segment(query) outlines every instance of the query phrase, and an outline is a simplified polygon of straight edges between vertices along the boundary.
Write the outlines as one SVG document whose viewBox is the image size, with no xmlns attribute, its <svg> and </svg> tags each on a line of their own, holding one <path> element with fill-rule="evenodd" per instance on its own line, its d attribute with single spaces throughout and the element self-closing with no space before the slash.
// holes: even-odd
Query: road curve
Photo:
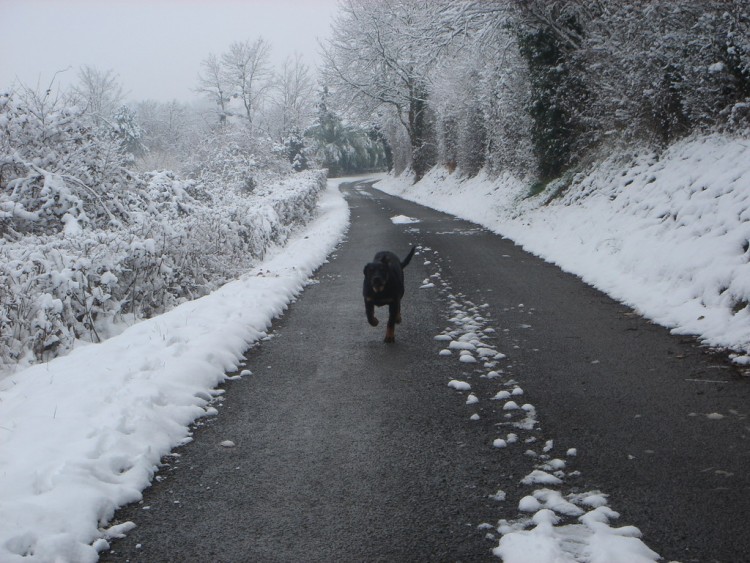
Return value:
<svg viewBox="0 0 750 563">
<path fill-rule="evenodd" d="M 500 389 L 524 388 L 523 400 L 535 406 L 538 424 L 521 435 L 539 455 L 545 443 L 558 458 L 574 447 L 579 455 L 566 458 L 568 491 L 601 490 L 621 517 L 617 524 L 639 526 L 648 545 L 668 560 L 750 562 L 750 540 L 745 519 L 750 512 L 750 421 L 750 385 L 733 368 L 689 339 L 675 337 L 555 267 L 525 253 L 511 242 L 465 222 L 360 185 L 342 186 L 353 212 L 349 235 L 303 294 L 273 326 L 272 337 L 246 353 L 252 376 L 228 382 L 218 417 L 195 428 L 194 441 L 172 455 L 141 503 L 121 509 L 116 518 L 138 526 L 101 558 L 107 561 L 490 561 L 498 533 L 482 524 L 518 517 L 518 500 L 531 491 L 519 481 L 535 467 L 535 457 L 491 447 L 509 421 L 502 402 L 489 400 Z M 414 243 L 420 251 L 406 270 L 406 294 L 394 345 L 383 344 L 384 324 L 374 329 L 367 324 L 361 297 L 362 267 L 377 251 L 387 249 L 403 256 Z M 487 369 L 437 354 L 446 345 L 433 337 L 455 326 L 458 310 L 475 318 L 488 346 L 508 355 L 496 367 L 503 377 L 486 378 Z M 468 381 L 480 402 L 467 406 L 467 393 L 448 388 L 450 380 Z M 390 217 L 405 215 L 420 222 L 394 224 Z M 505 502 L 491 497 L 498 489 L 506 492 Z"/>
</svg>

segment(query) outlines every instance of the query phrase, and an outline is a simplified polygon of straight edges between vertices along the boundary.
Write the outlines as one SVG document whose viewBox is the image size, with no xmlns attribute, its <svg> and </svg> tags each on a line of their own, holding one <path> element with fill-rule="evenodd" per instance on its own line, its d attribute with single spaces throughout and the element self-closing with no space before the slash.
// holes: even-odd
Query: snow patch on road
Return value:
<svg viewBox="0 0 750 563">
<path fill-rule="evenodd" d="M 448 386 L 456 390 L 461 391 L 471 391 L 471 385 L 463 381 L 455 380 L 451 380 L 448 384 Z"/>
<path fill-rule="evenodd" d="M 606 507 L 601 507 L 579 517 L 580 524 L 563 524 L 562 519 L 555 511 L 548 508 L 541 508 L 531 519 L 521 522 L 503 522 L 499 528 L 503 536 L 492 553 L 507 563 L 572 563 L 577 562 L 598 563 L 650 563 L 660 559 L 659 555 L 647 547 L 640 539 L 640 532 L 632 526 L 614 528 L 610 526 L 610 521 L 619 517 L 619 514 Z"/>
<path fill-rule="evenodd" d="M 403 215 L 399 215 L 391 217 L 391 221 L 395 224 L 411 224 L 417 223 L 421 222 L 417 219 Z"/>
</svg>

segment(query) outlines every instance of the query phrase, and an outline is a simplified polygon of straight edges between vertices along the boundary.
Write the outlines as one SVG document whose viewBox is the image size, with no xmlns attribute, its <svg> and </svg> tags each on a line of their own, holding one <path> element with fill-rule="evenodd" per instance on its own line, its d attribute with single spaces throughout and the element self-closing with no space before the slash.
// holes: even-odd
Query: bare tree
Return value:
<svg viewBox="0 0 750 563">
<path fill-rule="evenodd" d="M 136 104 L 135 109 L 143 134 L 143 141 L 149 151 L 138 160 L 138 167 L 143 170 L 168 169 L 179 171 L 184 170 L 185 165 L 199 140 L 209 128 L 202 122 L 200 113 L 196 109 L 175 100 L 168 102 L 159 102 L 152 100 L 147 100 Z"/>
<path fill-rule="evenodd" d="M 294 57 L 287 57 L 274 83 L 273 94 L 271 101 L 273 107 L 275 136 L 283 137 L 292 131 L 303 132 L 310 124 L 314 115 L 314 87 L 309 68 L 304 62 L 301 54 L 297 53 Z"/>
<path fill-rule="evenodd" d="M 213 54 L 209 54 L 207 58 L 201 62 L 202 71 L 198 76 L 198 85 L 196 91 L 205 95 L 212 101 L 216 103 L 219 117 L 219 123 L 223 125 L 226 124 L 228 113 L 227 105 L 231 98 L 225 73 L 222 67 L 222 63 L 217 56 Z"/>
<path fill-rule="evenodd" d="M 264 97 L 271 86 L 273 74 L 269 61 L 271 46 L 262 37 L 253 42 L 247 41 L 232 43 L 228 52 L 224 53 L 221 58 L 223 76 L 230 89 L 231 97 L 240 99 L 244 107 L 248 123 L 252 126 L 255 115 L 262 103 Z"/>
<path fill-rule="evenodd" d="M 86 112 L 92 115 L 97 125 L 111 117 L 123 103 L 124 94 L 117 75 L 113 70 L 103 71 L 91 66 L 85 65 L 78 72 L 78 82 L 73 88 L 73 97 L 85 106 Z"/>
</svg>

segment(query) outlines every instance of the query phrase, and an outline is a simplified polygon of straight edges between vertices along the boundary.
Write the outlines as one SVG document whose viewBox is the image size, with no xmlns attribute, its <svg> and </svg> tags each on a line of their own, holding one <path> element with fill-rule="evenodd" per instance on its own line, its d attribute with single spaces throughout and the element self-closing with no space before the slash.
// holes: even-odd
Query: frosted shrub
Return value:
<svg viewBox="0 0 750 563">
<path fill-rule="evenodd" d="M 222 191 L 252 192 L 257 186 L 261 186 L 273 181 L 280 176 L 292 172 L 291 167 L 284 154 L 275 150 L 274 144 L 269 140 L 252 136 L 248 128 L 243 125 L 229 125 L 213 132 L 197 144 L 185 168 L 189 176 L 207 186 L 216 188 Z"/>
<path fill-rule="evenodd" d="M 125 167 L 129 159 L 115 137 L 95 127 L 81 109 L 28 92 L 24 96 L 0 94 L 0 235 L 7 239 L 28 234 L 52 234 L 65 228 L 69 231 L 88 226 L 100 228 L 117 227 L 128 222 L 128 210 L 133 204 L 133 184 L 138 182 Z"/>
<path fill-rule="evenodd" d="M 283 243 L 295 226 L 307 222 L 314 212 L 318 194 L 325 184 L 325 174 L 319 171 L 295 175 L 250 197 L 233 194 L 201 194 L 210 197 L 211 206 L 201 204 L 187 193 L 198 188 L 191 182 L 180 182 L 167 172 L 153 175 L 151 180 L 172 185 L 172 197 L 164 197 L 165 191 L 155 190 L 161 196 L 152 202 L 128 230 L 116 231 L 84 231 L 62 237 L 54 235 L 32 235 L 0 245 L 0 369 L 20 361 L 45 360 L 70 349 L 77 339 L 95 342 L 108 338 L 116 324 L 149 317 L 167 311 L 180 303 L 201 296 L 238 275 L 266 253 L 270 245 Z"/>
<path fill-rule="evenodd" d="M 135 174 L 123 166 L 128 160 L 110 134 L 90 125 L 86 114 L 28 93 L 20 99 L 8 94 L 0 96 L 0 371 L 21 363 L 46 360 L 69 350 L 77 340 L 97 342 L 110 336 L 117 326 L 164 312 L 183 302 L 204 295 L 239 274 L 264 255 L 270 245 L 284 242 L 293 228 L 312 216 L 319 192 L 325 185 L 325 173 L 320 171 L 293 175 L 273 183 L 269 178 L 281 176 L 281 165 L 269 166 L 259 173 L 256 162 L 265 162 L 269 155 L 249 156 L 235 146 L 218 147 L 227 158 L 220 162 L 207 164 L 205 179 L 186 180 L 167 170 Z M 252 171 L 264 181 L 251 192 L 242 188 Z M 231 188 L 224 182 L 228 179 L 235 181 Z"/>
</svg>

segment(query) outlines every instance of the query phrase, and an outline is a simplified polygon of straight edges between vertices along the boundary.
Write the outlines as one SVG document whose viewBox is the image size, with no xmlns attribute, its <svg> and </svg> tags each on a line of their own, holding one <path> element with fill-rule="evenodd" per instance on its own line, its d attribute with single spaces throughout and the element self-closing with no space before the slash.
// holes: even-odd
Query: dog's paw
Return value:
<svg viewBox="0 0 750 563">
<path fill-rule="evenodd" d="M 377 318 L 373 317 L 368 319 L 369 324 L 374 327 L 378 326 L 379 322 Z"/>
<path fill-rule="evenodd" d="M 395 341 L 395 331 L 393 326 L 389 323 L 389 324 L 386 331 L 384 342 L 387 343 L 394 343 Z"/>
</svg>

